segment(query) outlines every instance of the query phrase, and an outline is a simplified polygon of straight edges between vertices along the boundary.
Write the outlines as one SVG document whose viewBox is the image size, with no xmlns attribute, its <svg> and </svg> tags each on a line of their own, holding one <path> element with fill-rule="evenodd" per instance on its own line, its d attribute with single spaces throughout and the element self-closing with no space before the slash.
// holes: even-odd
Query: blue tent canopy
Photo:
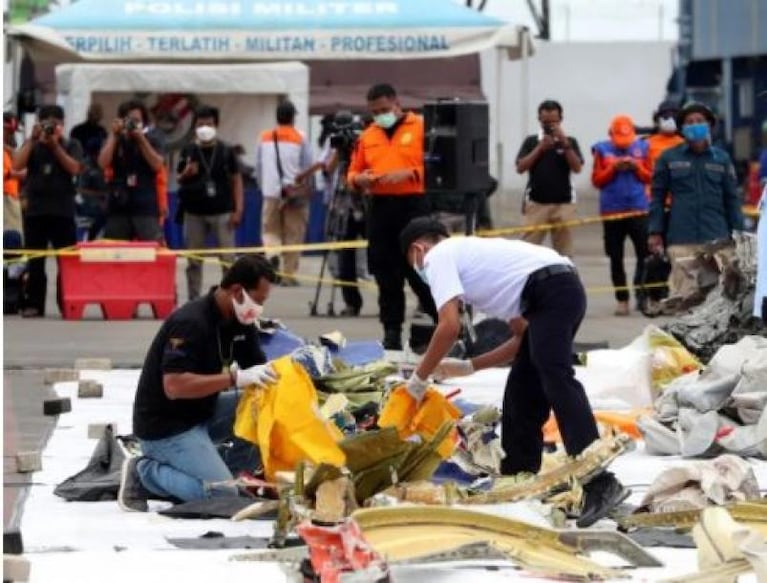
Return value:
<svg viewBox="0 0 767 583">
<path fill-rule="evenodd" d="M 10 33 L 23 38 L 31 48 L 93 60 L 234 60 L 391 59 L 441 57 L 472 53 L 500 44 L 507 46 L 517 43 L 516 28 L 488 15 L 470 9 L 452 0 L 233 0 L 227 1 L 169 0 L 150 1 L 146 0 L 81 0 L 13 29 Z"/>
</svg>

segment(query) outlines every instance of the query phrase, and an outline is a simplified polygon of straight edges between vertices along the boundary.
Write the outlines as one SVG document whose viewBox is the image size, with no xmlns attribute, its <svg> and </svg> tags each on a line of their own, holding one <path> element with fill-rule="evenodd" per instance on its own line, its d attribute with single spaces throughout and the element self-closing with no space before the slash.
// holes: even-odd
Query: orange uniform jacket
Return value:
<svg viewBox="0 0 767 583">
<path fill-rule="evenodd" d="M 648 145 L 649 152 L 648 156 L 651 172 L 654 172 L 655 165 L 658 159 L 663 152 L 668 149 L 684 143 L 685 139 L 681 136 L 677 134 L 668 135 L 668 134 L 657 133 L 645 138 Z M 671 194 L 667 193 L 665 204 L 666 208 L 670 208 L 671 198 Z M 649 182 L 646 190 L 648 199 L 651 199 L 651 185 Z"/>
<path fill-rule="evenodd" d="M 12 175 L 12 157 L 8 150 L 4 148 L 3 169 L 3 193 L 14 198 L 18 198 L 19 192 L 19 180 Z"/>
<path fill-rule="evenodd" d="M 421 116 L 408 111 L 390 140 L 383 128 L 372 123 L 361 135 L 352 157 L 347 177 L 351 185 L 356 175 L 370 169 L 376 176 L 396 170 L 410 169 L 415 172 L 415 179 L 395 184 L 373 184 L 369 192 L 374 195 L 405 195 L 420 194 L 424 192 L 424 122 Z"/>
</svg>

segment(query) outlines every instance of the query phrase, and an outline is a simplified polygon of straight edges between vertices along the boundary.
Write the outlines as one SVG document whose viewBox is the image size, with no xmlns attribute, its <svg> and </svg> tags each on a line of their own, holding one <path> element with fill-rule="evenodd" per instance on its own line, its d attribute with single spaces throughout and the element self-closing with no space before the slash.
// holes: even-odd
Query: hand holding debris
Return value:
<svg viewBox="0 0 767 583">
<path fill-rule="evenodd" d="M 446 379 L 450 378 L 468 376 L 474 372 L 474 368 L 471 360 L 465 360 L 454 358 L 445 358 L 438 364 L 433 373 L 433 376 L 436 382 L 441 382 Z"/>
<path fill-rule="evenodd" d="M 422 379 L 414 372 L 409 378 L 406 385 L 406 389 L 415 400 L 417 404 L 421 402 L 428 386 L 428 382 Z"/>
<path fill-rule="evenodd" d="M 235 371 L 236 385 L 238 388 L 242 388 L 253 385 L 262 388 L 270 384 L 276 383 L 280 378 L 270 363 L 265 364 L 258 365 L 244 369 L 238 369 Z"/>
</svg>

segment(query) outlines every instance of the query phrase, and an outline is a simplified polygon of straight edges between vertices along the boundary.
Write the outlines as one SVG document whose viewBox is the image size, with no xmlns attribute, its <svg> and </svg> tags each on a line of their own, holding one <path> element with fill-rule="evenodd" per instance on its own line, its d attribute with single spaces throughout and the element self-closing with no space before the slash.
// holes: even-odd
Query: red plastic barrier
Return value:
<svg viewBox="0 0 767 583">
<path fill-rule="evenodd" d="M 98 241 L 77 244 L 78 255 L 64 255 L 59 258 L 60 265 L 63 315 L 64 319 L 81 319 L 86 305 L 99 304 L 106 320 L 132 319 L 140 303 L 149 303 L 156 318 L 164 319 L 172 312 L 176 303 L 175 279 L 176 273 L 176 255 L 166 252 L 155 242 L 107 242 Z"/>
</svg>

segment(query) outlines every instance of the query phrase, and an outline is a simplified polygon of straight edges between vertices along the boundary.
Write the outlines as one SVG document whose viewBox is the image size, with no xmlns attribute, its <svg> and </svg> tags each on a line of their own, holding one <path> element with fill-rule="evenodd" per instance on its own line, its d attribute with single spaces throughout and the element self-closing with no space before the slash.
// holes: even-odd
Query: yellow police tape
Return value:
<svg viewBox="0 0 767 583">
<path fill-rule="evenodd" d="M 326 251 L 335 251 L 366 248 L 368 244 L 367 240 L 353 240 L 273 246 L 173 250 L 159 247 L 157 254 L 170 254 L 200 261 L 211 260 L 226 267 L 232 263 L 213 256 L 238 255 L 265 253 L 272 253 Z M 590 224 L 620 220 L 646 215 L 646 212 L 633 211 L 605 216 L 595 216 L 561 222 L 493 229 L 478 230 L 476 235 L 483 237 L 495 237 L 513 235 L 557 228 L 582 226 Z M 59 249 L 33 250 L 26 249 L 4 250 L 4 255 L 14 255 L 14 259 L 4 259 L 4 265 L 41 258 L 64 256 L 79 256 L 81 251 L 74 246 Z M 336 279 L 295 274 L 290 274 L 291 278 L 309 283 L 320 283 L 342 287 L 353 287 L 371 289 L 377 289 L 377 284 L 370 282 L 358 282 L 344 281 Z M 666 282 L 656 282 L 635 286 L 603 286 L 586 288 L 586 292 L 590 294 L 620 291 L 632 291 L 636 288 L 645 289 L 664 287 Z M 756 217 L 760 214 L 756 207 L 744 206 L 743 211 L 745 216 Z M 100 239 L 100 243 L 108 244 L 110 240 Z M 289 275 L 282 272 L 276 272 L 280 276 Z M 465 236 L 460 233 L 452 236 Z"/>
</svg>

